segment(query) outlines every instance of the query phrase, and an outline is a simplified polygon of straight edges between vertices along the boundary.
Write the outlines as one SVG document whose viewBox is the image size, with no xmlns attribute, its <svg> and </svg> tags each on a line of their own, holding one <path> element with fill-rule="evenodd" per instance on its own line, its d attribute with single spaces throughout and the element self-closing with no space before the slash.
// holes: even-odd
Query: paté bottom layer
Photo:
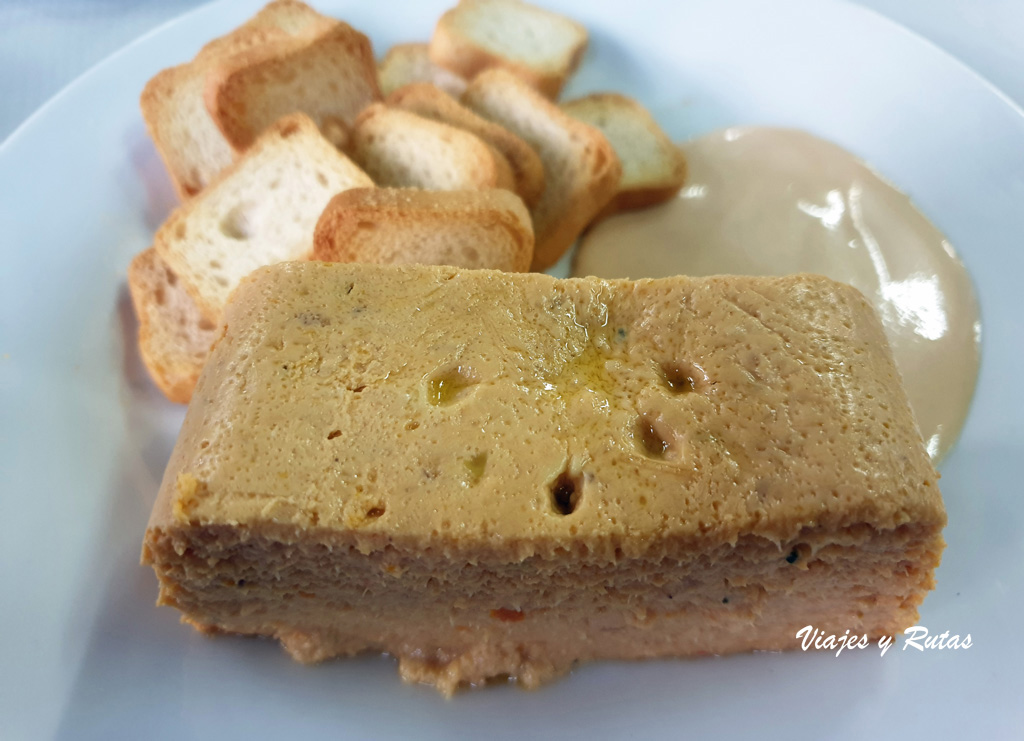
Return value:
<svg viewBox="0 0 1024 741">
<path fill-rule="evenodd" d="M 789 650 L 801 644 L 795 633 L 808 623 L 826 633 L 868 635 L 870 640 L 900 632 L 917 621 L 917 607 L 889 601 L 865 612 L 858 606 L 825 604 L 821 600 L 793 599 L 771 601 L 757 618 L 743 612 L 722 612 L 714 619 L 687 611 L 665 614 L 638 615 L 625 609 L 555 612 L 485 629 L 474 629 L 451 622 L 434 630 L 414 627 L 432 618 L 411 612 L 398 618 L 361 612 L 334 615 L 330 627 L 295 624 L 287 626 L 236 618 L 208 624 L 185 618 L 203 632 L 261 635 L 278 639 L 293 658 L 306 664 L 366 652 L 385 652 L 398 658 L 400 676 L 406 681 L 431 684 L 448 697 L 460 686 L 483 684 L 496 679 L 514 679 L 519 685 L 531 689 L 570 670 L 576 663 L 604 659 L 631 660 L 729 654 L 759 650 Z"/>
<path fill-rule="evenodd" d="M 568 558 L 509 563 L 464 562 L 442 571 L 427 553 L 364 553 L 336 544 L 267 541 L 260 537 L 237 539 L 221 530 L 193 530 L 190 542 L 169 536 L 149 539 L 145 556 L 155 564 L 161 583 L 160 602 L 181 609 L 186 620 L 205 632 L 227 632 L 275 637 L 296 660 L 309 663 L 373 650 L 395 655 L 403 679 L 431 684 L 449 696 L 459 685 L 475 685 L 506 676 L 529 688 L 569 670 L 576 662 L 605 659 L 640 659 L 788 649 L 798 646 L 797 631 L 807 625 L 836 634 L 893 635 L 916 622 L 917 607 L 933 584 L 933 571 L 941 556 L 942 538 L 934 529 L 905 527 L 881 533 L 856 527 L 825 542 L 823 533 L 807 532 L 799 541 L 778 545 L 754 537 L 714 552 L 684 557 L 678 553 L 610 562 Z"/>
</svg>

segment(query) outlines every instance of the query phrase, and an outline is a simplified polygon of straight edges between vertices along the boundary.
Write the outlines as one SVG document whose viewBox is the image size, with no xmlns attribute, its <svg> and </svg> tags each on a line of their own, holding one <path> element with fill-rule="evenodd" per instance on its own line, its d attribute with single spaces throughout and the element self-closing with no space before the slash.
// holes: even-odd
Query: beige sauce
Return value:
<svg viewBox="0 0 1024 741">
<path fill-rule="evenodd" d="M 679 196 L 665 205 L 608 218 L 585 237 L 576 257 L 573 274 L 612 278 L 728 274 L 780 275 L 801 272 L 819 273 L 854 285 L 872 301 L 883 322 L 930 456 L 939 461 L 956 439 L 968 411 L 979 366 L 980 325 L 978 307 L 969 276 L 947 239 L 900 192 L 844 149 L 801 131 L 753 127 L 724 129 L 682 145 L 689 163 L 689 178 Z"/>
</svg>

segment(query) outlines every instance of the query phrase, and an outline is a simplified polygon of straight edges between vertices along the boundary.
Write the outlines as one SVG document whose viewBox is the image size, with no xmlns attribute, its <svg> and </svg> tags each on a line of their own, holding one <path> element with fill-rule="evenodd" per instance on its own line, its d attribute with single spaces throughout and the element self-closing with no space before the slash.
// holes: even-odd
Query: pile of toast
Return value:
<svg viewBox="0 0 1024 741">
<path fill-rule="evenodd" d="M 682 186 L 687 166 L 681 153 L 642 106 L 623 95 L 603 92 L 559 104 L 557 97 L 582 58 L 589 37 L 577 22 L 517 0 L 463 0 L 441 17 L 429 43 L 397 44 L 377 63 L 367 36 L 297 0 L 273 0 L 244 25 L 204 46 L 190 62 L 159 72 L 140 96 L 144 119 L 182 203 L 156 232 L 153 246 L 136 256 L 129 269 L 129 286 L 139 320 L 139 349 L 152 378 L 170 400 L 187 403 L 211 345 L 221 333 L 223 309 L 235 287 L 252 271 L 267 264 L 296 260 L 433 264 L 512 271 L 543 270 L 555 264 L 592 221 L 619 210 L 650 205 L 672 197 Z"/>
</svg>

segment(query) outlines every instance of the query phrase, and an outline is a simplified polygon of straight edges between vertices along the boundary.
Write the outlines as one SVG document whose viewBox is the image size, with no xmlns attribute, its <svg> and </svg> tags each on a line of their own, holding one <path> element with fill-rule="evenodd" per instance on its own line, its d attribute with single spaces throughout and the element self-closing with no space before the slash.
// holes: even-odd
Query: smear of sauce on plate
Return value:
<svg viewBox="0 0 1024 741">
<path fill-rule="evenodd" d="M 968 273 L 944 235 L 904 195 L 845 149 L 798 130 L 744 126 L 717 131 L 682 145 L 689 165 L 688 181 L 678 197 L 663 205 L 606 219 L 585 236 L 575 259 L 573 274 L 615 278 L 660 277 L 681 274 L 697 276 L 721 274 L 780 275 L 802 272 L 822 274 L 857 287 L 873 303 L 883 323 L 930 456 L 938 462 L 955 442 L 967 414 L 979 368 L 980 320 L 978 306 Z"/>
</svg>

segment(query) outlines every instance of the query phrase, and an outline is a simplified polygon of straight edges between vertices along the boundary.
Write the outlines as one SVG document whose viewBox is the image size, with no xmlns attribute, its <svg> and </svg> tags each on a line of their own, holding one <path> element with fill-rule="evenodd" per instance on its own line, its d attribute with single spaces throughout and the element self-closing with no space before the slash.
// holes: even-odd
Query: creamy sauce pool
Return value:
<svg viewBox="0 0 1024 741">
<path fill-rule="evenodd" d="M 780 275 L 802 272 L 822 274 L 857 287 L 873 303 L 883 323 L 929 453 L 933 460 L 940 460 L 956 440 L 968 410 L 978 374 L 980 330 L 978 306 L 968 274 L 949 242 L 914 206 L 908 198 L 843 148 L 800 131 L 757 126 L 721 130 L 682 145 L 688 160 L 688 181 L 678 197 L 661 206 L 612 217 L 601 222 L 584 238 L 575 260 L 573 274 L 615 278 L 659 277 L 682 274 L 697 276 L 721 274 Z"/>
</svg>

